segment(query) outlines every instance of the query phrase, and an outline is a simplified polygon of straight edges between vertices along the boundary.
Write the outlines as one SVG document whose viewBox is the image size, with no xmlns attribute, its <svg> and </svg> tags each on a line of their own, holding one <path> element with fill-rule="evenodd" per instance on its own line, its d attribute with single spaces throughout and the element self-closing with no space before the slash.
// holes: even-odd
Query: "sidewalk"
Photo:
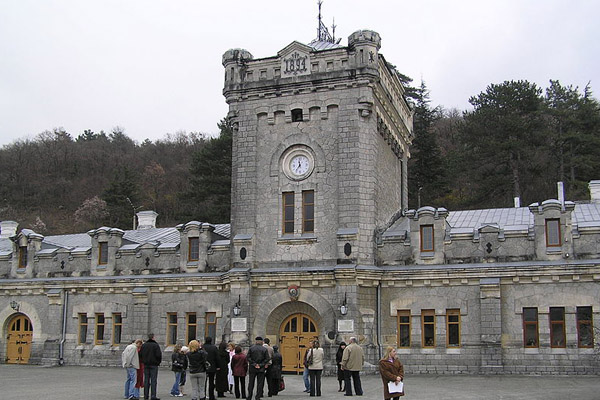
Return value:
<svg viewBox="0 0 600 400">
<path fill-rule="evenodd" d="M 489 400 L 499 399 L 506 400 L 551 400 L 556 399 L 587 400 L 600 399 L 600 377 L 596 376 L 489 376 L 414 375 L 405 377 L 405 399 L 430 400 L 434 399 Z M 25 366 L 0 364 L 0 398 L 4 400 L 38 399 L 47 400 L 111 399 L 118 400 L 123 398 L 123 388 L 126 375 L 123 369 L 111 367 L 76 367 L 72 366 L 56 367 Z M 277 396 L 277 400 L 309 399 L 309 395 L 303 392 L 302 376 L 285 375 L 286 389 Z M 364 390 L 363 399 L 383 399 L 382 383 L 379 376 L 361 376 Z M 158 374 L 158 396 L 163 400 L 171 399 L 169 393 L 174 377 L 173 373 L 164 367 Z M 323 377 L 322 400 L 341 400 L 347 398 L 338 392 L 337 380 L 333 377 Z M 182 398 L 190 400 L 191 387 L 186 385 L 187 396 Z M 233 395 L 227 394 L 227 399 L 235 399 Z"/>
</svg>

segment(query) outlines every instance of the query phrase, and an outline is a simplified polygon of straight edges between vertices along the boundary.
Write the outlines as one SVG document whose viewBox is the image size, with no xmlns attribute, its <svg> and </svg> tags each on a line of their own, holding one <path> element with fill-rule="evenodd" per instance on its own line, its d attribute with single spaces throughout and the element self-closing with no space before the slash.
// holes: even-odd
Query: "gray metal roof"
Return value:
<svg viewBox="0 0 600 400">
<path fill-rule="evenodd" d="M 345 47 L 337 43 L 327 42 L 329 41 L 323 41 L 313 40 L 307 45 L 318 51 L 325 50 L 340 48 L 341 48 Z"/>
<path fill-rule="evenodd" d="M 534 217 L 527 206 L 526 207 L 510 208 L 486 209 L 459 211 L 454 211 L 450 212 L 447 218 L 447 222 L 452 231 L 462 231 L 466 229 L 471 231 L 485 225 L 496 225 L 505 230 L 519 230 L 526 229 L 534 224 Z"/>
</svg>

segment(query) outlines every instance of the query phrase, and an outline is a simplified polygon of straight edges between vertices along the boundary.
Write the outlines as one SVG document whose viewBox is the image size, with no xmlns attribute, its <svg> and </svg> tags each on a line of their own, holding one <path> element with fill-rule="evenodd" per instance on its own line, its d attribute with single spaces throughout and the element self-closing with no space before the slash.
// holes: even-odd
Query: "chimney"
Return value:
<svg viewBox="0 0 600 400">
<path fill-rule="evenodd" d="M 558 199 L 562 206 L 564 206 L 565 200 L 564 182 L 557 182 L 557 191 Z"/>
<path fill-rule="evenodd" d="M 514 197 L 514 206 L 515 208 L 519 208 L 520 206 L 520 197 L 516 196 L 518 197 Z"/>
<path fill-rule="evenodd" d="M 153 211 L 141 211 L 137 213 L 138 225 L 137 230 L 141 230 L 150 229 L 156 228 L 156 221 L 158 214 Z"/>
<path fill-rule="evenodd" d="M 5 239 L 16 235 L 18 224 L 18 222 L 12 221 L 1 221 L 0 224 L 0 239 Z"/>
<path fill-rule="evenodd" d="M 600 203 L 600 180 L 593 180 L 588 183 L 590 194 L 590 198 L 592 203 Z"/>
</svg>

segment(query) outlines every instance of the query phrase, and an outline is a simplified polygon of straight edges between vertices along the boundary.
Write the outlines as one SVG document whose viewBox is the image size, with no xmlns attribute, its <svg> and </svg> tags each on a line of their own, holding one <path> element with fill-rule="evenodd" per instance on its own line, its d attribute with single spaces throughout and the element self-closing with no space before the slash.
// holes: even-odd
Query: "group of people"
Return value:
<svg viewBox="0 0 600 400">
<path fill-rule="evenodd" d="M 225 393 L 235 394 L 236 398 L 251 400 L 256 389 L 255 399 L 260 400 L 264 395 L 264 387 L 266 381 L 268 398 L 277 395 L 281 388 L 282 378 L 282 357 L 276 345 L 271 348 L 269 338 L 255 337 L 255 343 L 245 353 L 239 345 L 223 342 L 217 347 L 212 341 L 212 337 L 206 337 L 203 345 L 198 340 L 191 340 L 188 346 L 176 345 L 171 356 L 171 369 L 174 373 L 174 383 L 169 394 L 174 397 L 182 397 L 185 381 L 190 381 L 192 389 L 191 400 L 215 400 L 215 392 L 217 397 L 226 397 Z M 150 334 L 145 342 L 139 339 L 127 346 L 122 354 L 122 364 L 127 372 L 124 399 L 139 400 L 141 387 L 145 400 L 160 400 L 156 395 L 158 368 L 162 360 L 162 353 L 159 345 L 154 339 L 154 335 Z M 364 352 L 353 336 L 347 345 L 343 341 L 336 352 L 337 378 L 340 392 L 347 396 L 355 395 L 363 396 L 360 374 L 364 363 Z M 402 383 L 404 375 L 403 365 L 398 359 L 394 347 L 388 347 L 383 357 L 379 362 L 379 371 L 383 381 L 384 391 L 384 399 L 397 399 L 404 395 Z M 317 340 L 312 340 L 304 356 L 304 371 L 303 378 L 306 392 L 313 396 L 321 396 L 321 377 L 323 369 L 324 352 Z M 246 392 L 246 376 L 248 376 L 248 383 Z"/>
<path fill-rule="evenodd" d="M 254 345 L 244 352 L 240 346 L 233 343 L 221 342 L 217 348 L 210 337 L 206 337 L 203 345 L 197 340 L 192 340 L 187 346 L 175 345 L 171 357 L 171 369 L 174 374 L 174 382 L 170 392 L 172 397 L 182 397 L 185 384 L 188 380 L 192 386 L 191 400 L 201 400 L 225 397 L 225 393 L 235 394 L 235 397 L 251 400 L 256 382 L 256 400 L 263 397 L 265 380 L 267 384 L 268 398 L 277 395 L 280 389 L 282 366 L 282 358 L 277 346 L 271 347 L 269 338 L 256 337 Z M 158 367 L 162 360 L 162 353 L 159 345 L 154 340 L 154 335 L 150 334 L 145 342 L 139 339 L 128 345 L 122 353 L 122 366 L 127 370 L 127 378 L 125 384 L 124 398 L 130 400 L 140 400 L 140 388 L 143 388 L 143 400 L 160 400 L 156 394 Z M 246 392 L 246 375 L 249 379 Z"/>
</svg>

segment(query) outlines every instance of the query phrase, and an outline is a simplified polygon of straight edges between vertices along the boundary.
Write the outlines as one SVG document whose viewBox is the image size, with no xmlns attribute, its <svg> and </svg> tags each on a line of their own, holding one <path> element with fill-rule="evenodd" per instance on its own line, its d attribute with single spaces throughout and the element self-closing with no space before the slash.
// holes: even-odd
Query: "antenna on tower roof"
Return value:
<svg viewBox="0 0 600 400">
<path fill-rule="evenodd" d="M 319 11 L 318 16 L 318 22 L 317 37 L 316 41 L 328 42 L 332 43 L 336 43 L 335 37 L 330 34 L 327 28 L 322 21 L 321 11 L 321 7 L 323 2 L 322 0 L 318 0 L 318 7 Z M 332 28 L 335 35 L 335 23 Z"/>
</svg>

